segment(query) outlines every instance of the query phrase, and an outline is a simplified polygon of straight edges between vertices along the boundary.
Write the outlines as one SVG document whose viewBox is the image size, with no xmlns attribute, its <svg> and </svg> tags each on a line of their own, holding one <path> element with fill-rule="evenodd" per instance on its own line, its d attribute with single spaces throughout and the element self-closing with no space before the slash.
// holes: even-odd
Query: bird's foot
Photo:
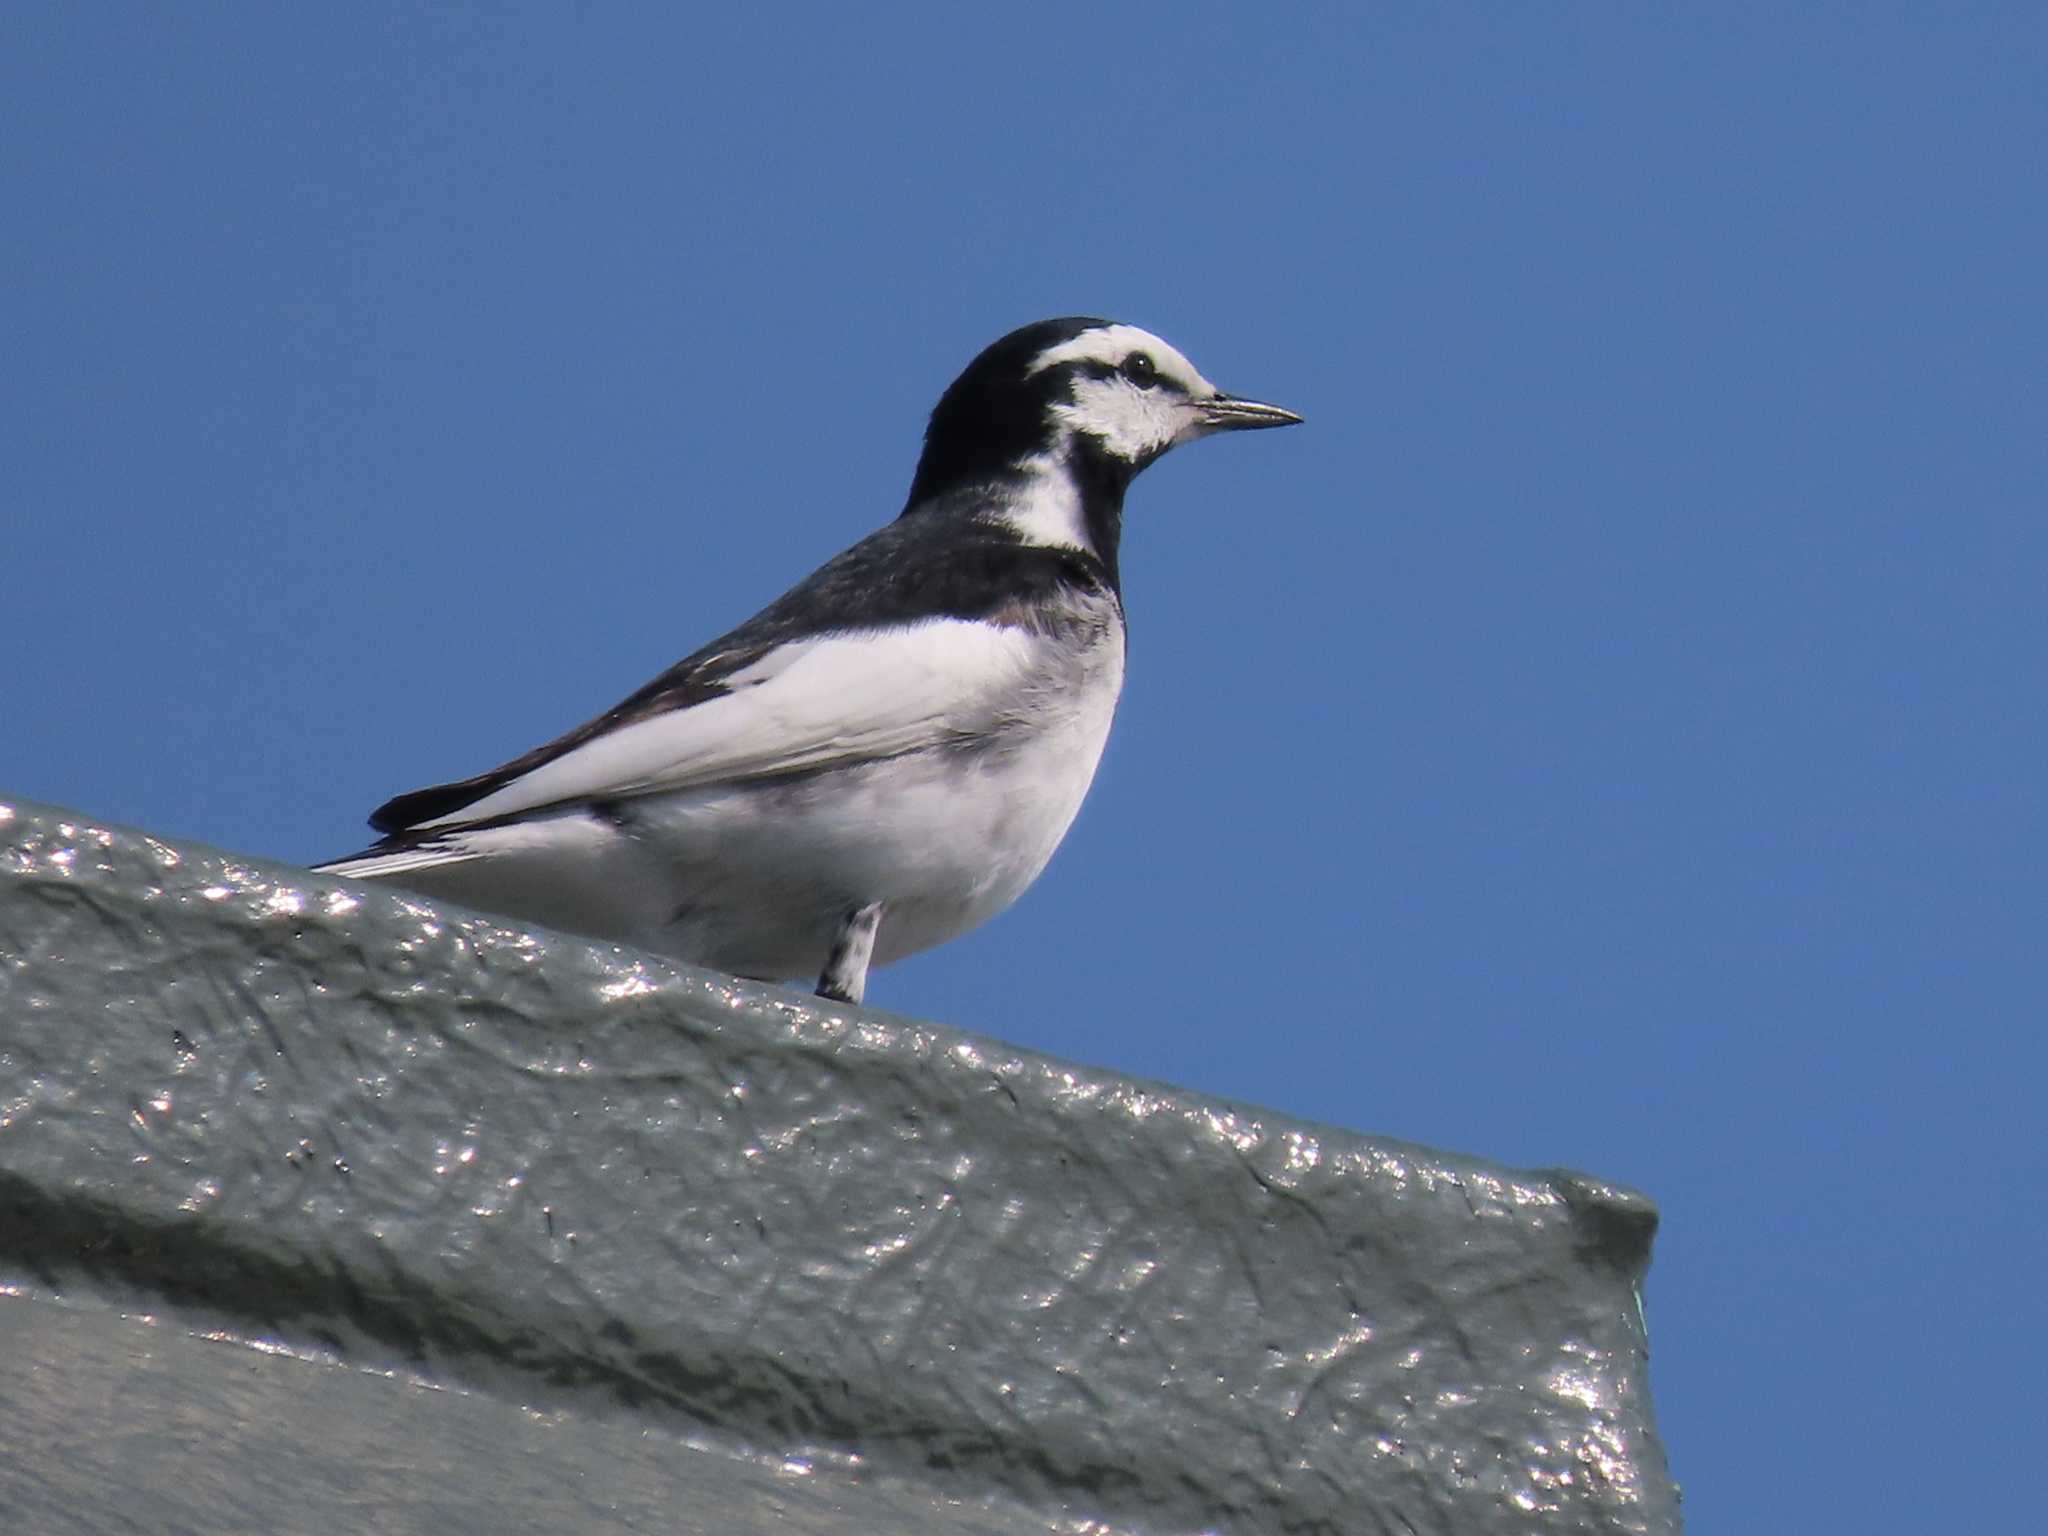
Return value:
<svg viewBox="0 0 2048 1536">
<path fill-rule="evenodd" d="M 857 1004 L 862 1001 L 883 908 L 881 902 L 873 902 L 849 913 L 837 935 L 816 989 L 817 995 L 835 1001 Z"/>
</svg>

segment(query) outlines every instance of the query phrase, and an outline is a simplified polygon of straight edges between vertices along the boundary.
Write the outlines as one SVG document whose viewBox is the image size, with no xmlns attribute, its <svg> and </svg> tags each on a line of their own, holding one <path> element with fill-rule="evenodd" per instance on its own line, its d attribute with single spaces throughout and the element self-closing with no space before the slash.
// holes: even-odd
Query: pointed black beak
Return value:
<svg viewBox="0 0 2048 1536">
<path fill-rule="evenodd" d="M 1304 420 L 1300 415 L 1279 406 L 1221 394 L 1199 403 L 1205 429 L 1212 431 L 1264 428 L 1298 424 Z"/>
</svg>

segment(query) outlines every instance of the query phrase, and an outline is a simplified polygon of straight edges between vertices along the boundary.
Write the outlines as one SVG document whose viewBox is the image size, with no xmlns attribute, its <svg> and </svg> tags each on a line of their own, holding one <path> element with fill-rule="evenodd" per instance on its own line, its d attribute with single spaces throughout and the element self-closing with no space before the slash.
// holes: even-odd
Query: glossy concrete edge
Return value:
<svg viewBox="0 0 2048 1536">
<path fill-rule="evenodd" d="M 1053 1529 L 1272 1531 L 1676 1531 L 1679 1511 L 1651 1414 L 1640 1296 L 1656 1215 L 1643 1197 L 1580 1175 L 1518 1171 L 1081 1067 L 961 1032 L 766 988 L 20 802 L 0 803 L 0 1279 L 32 1299 L 150 1313 L 162 1323 L 450 1384 L 474 1396 L 829 1478 L 843 1489 L 907 1488 L 958 1507 L 1021 1509 Z"/>
</svg>

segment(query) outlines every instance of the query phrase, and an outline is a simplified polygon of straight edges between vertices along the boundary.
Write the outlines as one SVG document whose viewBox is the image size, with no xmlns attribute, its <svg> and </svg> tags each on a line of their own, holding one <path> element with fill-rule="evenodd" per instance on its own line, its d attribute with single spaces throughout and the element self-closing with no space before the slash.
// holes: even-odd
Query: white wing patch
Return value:
<svg viewBox="0 0 2048 1536">
<path fill-rule="evenodd" d="M 451 826 L 571 802 L 686 788 L 900 755 L 989 731 L 1011 715 L 1029 691 L 1041 639 L 1028 631 L 954 619 L 936 619 L 907 629 L 833 636 L 784 645 L 726 679 L 731 693 L 606 732 L 457 811 L 419 824 L 420 828 Z"/>
</svg>

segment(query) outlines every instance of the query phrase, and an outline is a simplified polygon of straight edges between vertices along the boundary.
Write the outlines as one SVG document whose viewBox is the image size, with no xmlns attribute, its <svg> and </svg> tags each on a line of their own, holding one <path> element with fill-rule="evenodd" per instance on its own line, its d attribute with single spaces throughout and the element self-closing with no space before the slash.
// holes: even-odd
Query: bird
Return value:
<svg viewBox="0 0 2048 1536">
<path fill-rule="evenodd" d="M 809 982 L 828 1001 L 862 1003 L 871 969 L 949 941 L 1007 908 L 1042 872 L 1077 815 L 1104 750 L 1124 678 L 1126 631 L 1119 560 L 1125 494 L 1138 473 L 1172 448 L 1215 433 L 1299 424 L 1296 412 L 1218 390 L 1174 346 L 1134 324 L 1069 316 L 1024 325 L 986 347 L 944 391 L 932 412 L 903 510 L 731 631 L 698 649 L 599 716 L 487 773 L 394 796 L 369 817 L 381 841 L 314 868 L 768 982 Z"/>
</svg>

